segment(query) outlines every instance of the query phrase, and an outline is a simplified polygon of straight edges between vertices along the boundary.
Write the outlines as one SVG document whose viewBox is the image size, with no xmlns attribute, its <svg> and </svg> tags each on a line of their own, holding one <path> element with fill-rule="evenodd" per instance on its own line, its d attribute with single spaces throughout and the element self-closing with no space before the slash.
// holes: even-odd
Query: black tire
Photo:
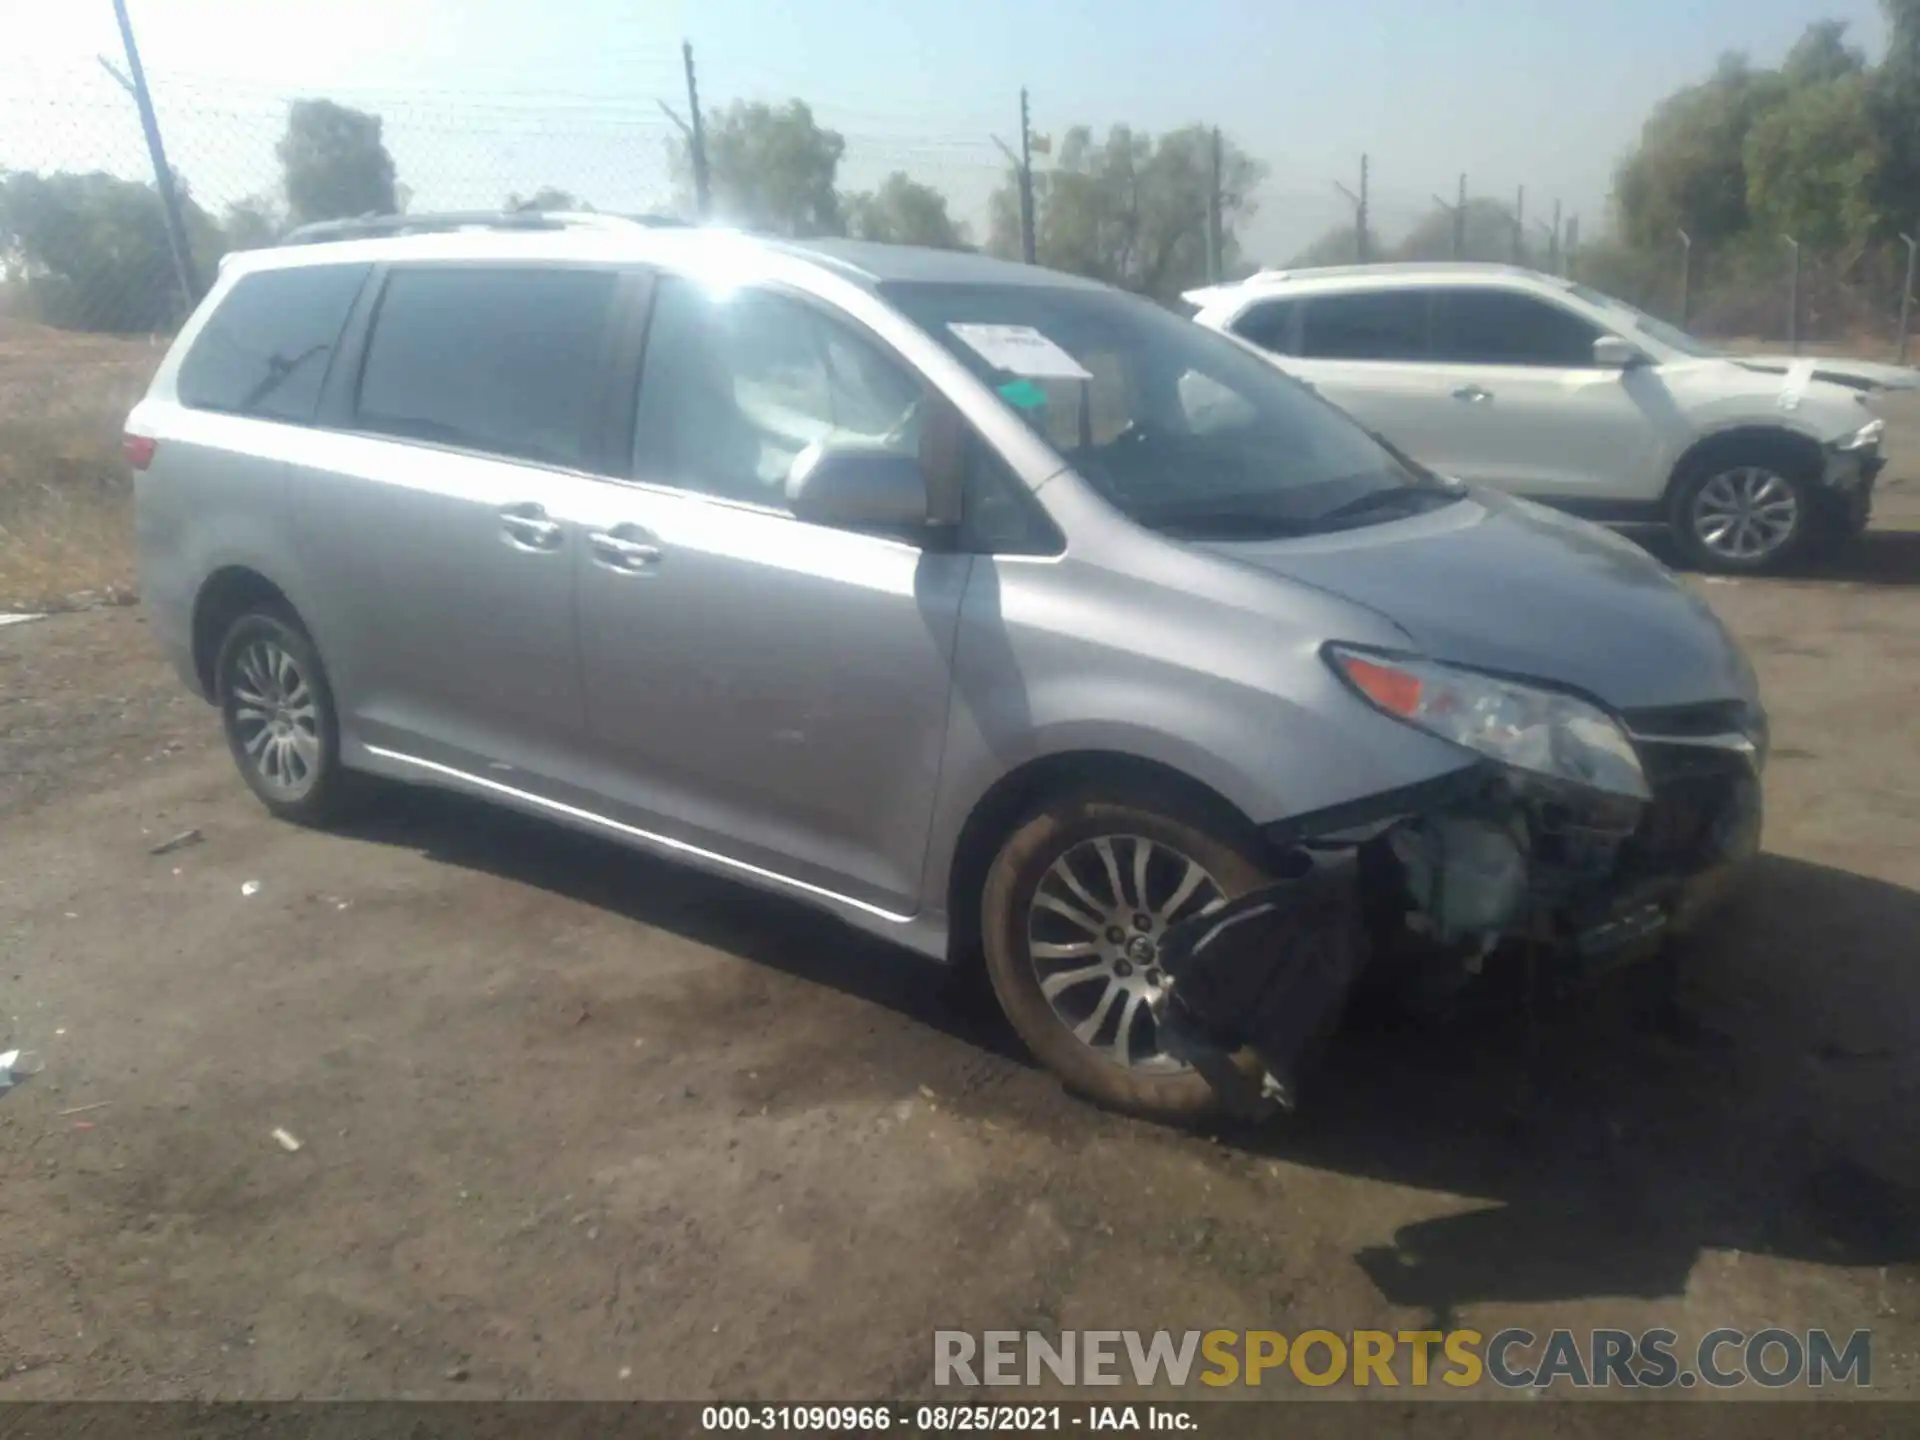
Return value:
<svg viewBox="0 0 1920 1440">
<path fill-rule="evenodd" d="M 1716 449 L 1709 456 L 1690 462 L 1676 481 L 1669 501 L 1669 524 L 1682 558 L 1693 569 L 1725 574 L 1758 574 L 1778 571 L 1802 557 L 1821 529 L 1824 497 L 1809 461 L 1790 445 L 1759 439 Z M 1762 474 L 1775 483 L 1766 493 L 1770 506 L 1790 505 L 1792 523 L 1784 534 L 1749 556 L 1705 539 L 1706 515 L 1720 509 L 1725 497 L 1757 484 Z"/>
<path fill-rule="evenodd" d="M 231 624 L 221 642 L 215 664 L 215 694 L 228 747 L 243 778 L 272 815 L 296 823 L 318 826 L 339 819 L 357 794 L 354 778 L 341 764 L 337 714 L 330 685 L 318 651 L 296 617 L 284 609 L 262 607 L 243 614 Z M 265 748 L 280 753 L 283 782 L 277 783 L 270 772 L 276 767 L 260 758 Z M 261 741 L 275 720 L 281 721 L 280 746 Z M 262 698 L 269 701 L 270 720 L 256 721 Z"/>
<path fill-rule="evenodd" d="M 1029 911 L 1041 883 L 1053 865 L 1075 847 L 1102 837 L 1140 837 L 1198 863 L 1227 899 L 1235 898 L 1274 878 L 1261 859 L 1257 840 L 1244 826 L 1179 797 L 1139 793 L 1123 798 L 1086 793 L 1059 798 L 1031 813 L 1014 828 L 990 867 L 982 894 L 982 938 L 986 972 L 1003 1011 L 1025 1044 L 1070 1090 L 1102 1106 L 1162 1122 L 1193 1125 L 1222 1114 L 1222 1099 L 1199 1073 L 1188 1068 L 1160 1074 L 1121 1065 L 1077 1038 L 1044 994 L 1029 945 Z M 1251 1055 L 1243 1052 L 1234 1062 L 1255 1082 L 1261 1071 Z"/>
</svg>

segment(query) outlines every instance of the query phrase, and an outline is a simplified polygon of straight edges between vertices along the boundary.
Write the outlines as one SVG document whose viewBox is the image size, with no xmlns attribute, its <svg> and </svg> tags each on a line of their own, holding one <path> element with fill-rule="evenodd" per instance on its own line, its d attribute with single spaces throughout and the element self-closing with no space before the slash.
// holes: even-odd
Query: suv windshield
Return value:
<svg viewBox="0 0 1920 1440">
<path fill-rule="evenodd" d="M 1681 354 L 1694 358 L 1711 358 L 1723 355 L 1724 351 L 1617 298 L 1577 283 L 1571 283 L 1567 287 L 1570 293 L 1592 305 L 1618 316 L 1660 344 Z"/>
<path fill-rule="evenodd" d="M 1338 409 L 1235 343 L 1135 297 L 1108 290 L 1062 286 L 899 283 L 881 287 L 887 300 L 968 366 L 1114 506 L 1142 525 L 1186 538 L 1251 539 L 1372 523 L 1453 499 L 1453 491 L 1383 446 Z"/>
</svg>

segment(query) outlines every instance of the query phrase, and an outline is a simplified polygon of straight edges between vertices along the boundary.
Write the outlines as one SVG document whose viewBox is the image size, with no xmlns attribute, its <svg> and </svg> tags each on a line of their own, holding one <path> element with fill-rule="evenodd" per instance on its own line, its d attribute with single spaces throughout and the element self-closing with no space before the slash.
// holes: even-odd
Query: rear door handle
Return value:
<svg viewBox="0 0 1920 1440">
<path fill-rule="evenodd" d="M 588 546 L 594 560 L 604 567 L 622 573 L 642 573 L 657 565 L 664 554 L 656 538 L 639 526 L 623 524 L 606 531 L 590 531 L 586 537 Z"/>
<path fill-rule="evenodd" d="M 1476 384 L 1471 383 L 1451 391 L 1452 398 L 1472 403 L 1482 403 L 1493 399 L 1493 393 Z"/>
<path fill-rule="evenodd" d="M 536 502 L 519 502 L 505 506 L 498 511 L 505 543 L 516 549 L 545 552 L 558 549 L 564 541 L 564 526 L 548 517 L 544 507 Z"/>
</svg>

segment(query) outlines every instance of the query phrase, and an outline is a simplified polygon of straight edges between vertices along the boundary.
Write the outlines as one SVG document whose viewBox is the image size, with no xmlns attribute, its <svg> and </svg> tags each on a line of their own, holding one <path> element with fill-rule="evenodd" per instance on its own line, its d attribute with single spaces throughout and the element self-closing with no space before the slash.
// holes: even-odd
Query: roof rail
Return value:
<svg viewBox="0 0 1920 1440">
<path fill-rule="evenodd" d="M 460 230 L 541 231 L 630 227 L 679 227 L 691 223 L 674 217 L 576 212 L 523 211 L 501 212 L 482 211 L 376 215 L 318 222 L 299 227 L 280 239 L 281 246 L 416 234 L 446 233 Z"/>
</svg>

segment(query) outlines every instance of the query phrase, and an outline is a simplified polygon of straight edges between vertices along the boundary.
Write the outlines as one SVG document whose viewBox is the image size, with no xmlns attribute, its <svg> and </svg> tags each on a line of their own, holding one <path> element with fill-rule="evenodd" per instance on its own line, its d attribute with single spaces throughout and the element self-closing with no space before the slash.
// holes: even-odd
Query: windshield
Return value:
<svg viewBox="0 0 1920 1440">
<path fill-rule="evenodd" d="M 1628 323 L 1667 348 L 1694 358 L 1711 358 L 1721 356 L 1724 351 L 1615 297 L 1574 282 L 1568 286 L 1570 292 L 1590 304 L 1620 316 Z"/>
<path fill-rule="evenodd" d="M 1138 298 L 1107 290 L 1064 286 L 901 283 L 883 286 L 884 297 L 970 368 L 1115 507 L 1142 525 L 1189 538 L 1255 538 L 1375 522 L 1453 498 L 1434 478 L 1388 450 L 1340 411 L 1241 346 Z"/>
</svg>

